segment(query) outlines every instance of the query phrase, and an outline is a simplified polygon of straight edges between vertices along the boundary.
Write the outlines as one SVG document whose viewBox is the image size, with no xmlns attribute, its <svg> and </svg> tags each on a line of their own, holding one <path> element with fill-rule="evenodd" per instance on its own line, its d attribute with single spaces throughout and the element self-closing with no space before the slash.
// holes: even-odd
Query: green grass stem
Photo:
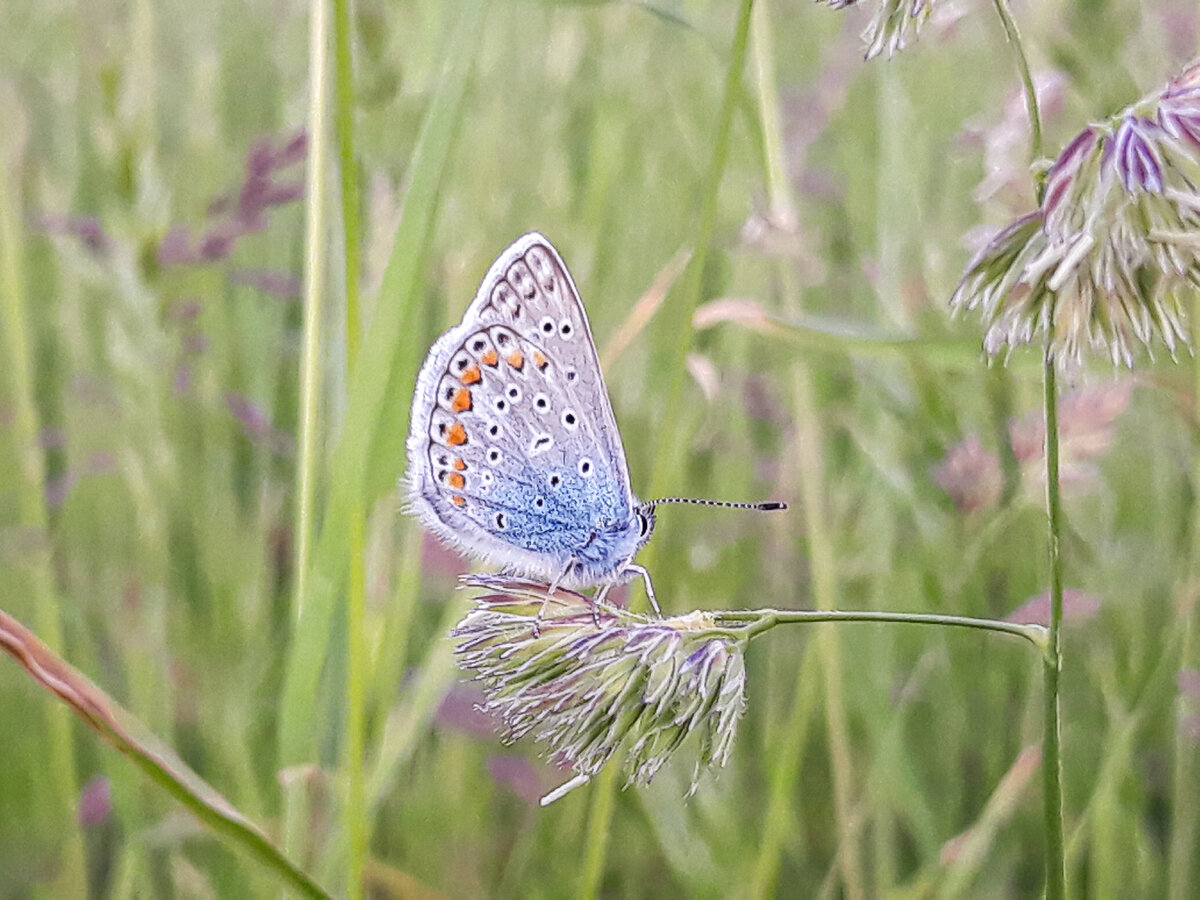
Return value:
<svg viewBox="0 0 1200 900">
<path fill-rule="evenodd" d="M 940 626 L 990 631 L 1024 638 L 1044 653 L 1049 648 L 1047 627 L 1033 623 L 1021 623 L 992 619 L 951 615 L 897 612 L 873 610 L 846 610 L 826 609 L 804 610 L 756 609 L 748 611 L 724 611 L 712 614 L 718 626 L 732 628 L 749 640 L 783 624 L 842 623 L 884 623 Z"/>
<path fill-rule="evenodd" d="M 1200 701 L 1181 692 L 1176 703 L 1176 728 L 1173 743 L 1172 777 L 1172 832 L 1168 860 L 1168 894 L 1171 900 L 1185 900 L 1194 888 L 1200 829 L 1200 809 L 1194 801 L 1196 784 L 1200 783 L 1200 746 L 1188 730 L 1188 721 L 1196 716 Z M 1180 627 L 1181 641 L 1178 669 L 1200 671 L 1200 642 L 1197 638 L 1197 608 L 1200 604 L 1200 505 L 1193 502 L 1191 530 L 1192 550 L 1188 577 L 1181 586 L 1178 606 L 1182 620 Z M 1200 423 L 1200 363 L 1192 359 L 1192 421 Z M 1193 346 L 1200 346 L 1200 296 L 1193 299 L 1190 322 Z M 1200 485 L 1200 455 L 1193 453 L 1191 478 L 1193 486 Z"/>
<path fill-rule="evenodd" d="M 343 830 L 347 845 L 346 870 L 346 895 L 349 900 L 359 900 L 363 895 L 363 876 L 371 834 L 365 804 L 364 756 L 366 749 L 366 708 L 370 670 L 366 636 L 365 507 L 351 512 L 348 552 L 346 725 L 344 760 L 346 791 L 343 808 Z M 356 113 L 349 0 L 333 0 L 334 15 L 336 103 L 335 118 L 339 168 L 344 261 L 343 284 L 345 302 L 346 382 L 350 381 L 357 362 L 361 342 L 360 281 L 361 272 L 359 187 L 354 128 Z"/>
<path fill-rule="evenodd" d="M 743 91 L 742 80 L 746 65 L 753 0 L 741 0 L 724 83 L 721 105 L 711 139 L 712 152 L 703 185 L 693 253 L 678 290 L 673 292 L 660 312 L 658 326 L 666 336 L 674 336 L 669 362 L 663 369 L 669 379 L 661 426 L 662 434 L 677 435 L 684 419 L 682 398 L 686 375 L 686 357 L 693 338 L 692 315 L 701 301 L 705 268 L 717 219 L 719 189 L 729 156 L 733 115 Z M 587 900 L 599 895 L 605 864 L 607 843 L 614 809 L 615 775 L 602 773 L 592 784 L 591 801 L 580 874 L 578 896 Z M 681 471 L 682 456 L 690 444 L 687 440 L 666 441 L 651 473 L 649 496 L 663 496 L 669 478 Z M 652 544 L 645 555 L 645 564 L 652 572 L 655 552 Z"/>
<path fill-rule="evenodd" d="M 1062 510 L 1059 470 L 1058 396 L 1056 362 L 1049 343 L 1053 332 L 1048 332 L 1043 357 L 1043 409 L 1045 429 L 1046 501 L 1050 587 L 1050 612 L 1048 652 L 1043 664 L 1044 679 L 1042 772 L 1046 855 L 1046 900 L 1062 900 L 1066 895 L 1062 776 L 1060 679 L 1063 668 L 1061 633 L 1063 609 Z M 994 0 L 994 6 L 1014 53 L 1023 88 L 1030 129 L 1030 156 L 1035 162 L 1043 156 L 1042 128 L 1037 95 L 1024 46 L 1006 0 Z M 1034 169 L 1034 188 L 1039 204 L 1044 195 L 1044 174 Z"/>
<path fill-rule="evenodd" d="M 781 727 L 782 739 L 774 743 L 783 749 L 770 762 L 770 788 L 747 896 L 762 897 L 775 894 L 778 874 L 784 855 L 784 842 L 793 824 L 797 781 L 817 693 L 820 659 L 817 653 L 805 653 L 794 682 L 792 704 Z M 797 213 L 785 165 L 780 106 L 769 1 L 759 0 L 754 13 L 751 49 L 759 118 L 762 123 L 765 177 L 773 215 L 787 222 L 796 223 Z M 776 276 L 790 279 L 782 285 L 794 310 L 798 305 L 797 299 L 791 292 L 790 270 L 786 265 L 776 266 Z"/>
<path fill-rule="evenodd" d="M 327 292 L 327 245 L 329 230 L 327 221 L 325 172 L 327 164 L 328 70 L 329 25 L 327 0 L 313 0 L 309 5 L 309 102 L 307 118 L 308 154 L 305 176 L 305 236 L 302 347 L 299 378 L 300 390 L 294 531 L 296 547 L 295 566 L 296 574 L 292 612 L 293 647 L 309 628 L 313 546 L 315 537 L 316 487 L 321 460 L 318 439 L 320 434 L 319 401 L 323 383 L 323 339 L 324 299 Z M 302 844 L 305 836 L 287 831 L 284 840 L 285 849 L 293 855 Z M 285 791 L 284 804 L 302 803 L 303 786 L 295 791 Z M 284 822 L 290 825 L 308 821 L 292 812 L 284 814 Z M 313 759 L 291 758 L 285 755 L 284 766 L 317 761 Z"/>
<path fill-rule="evenodd" d="M 797 359 L 792 373 L 791 399 L 796 431 L 794 442 L 798 482 L 811 577 L 813 602 L 819 612 L 835 609 L 838 597 L 836 556 L 825 503 L 824 431 L 813 395 L 811 369 L 806 360 Z M 852 812 L 854 777 L 841 677 L 842 665 L 838 636 L 833 629 L 819 629 L 814 650 L 824 689 L 824 708 L 834 787 L 834 814 L 839 837 L 838 868 L 847 898 L 854 900 L 866 896 Z M 783 163 L 782 134 L 779 129 L 778 100 L 769 29 L 764 12 L 755 31 L 755 44 L 758 106 L 764 129 L 764 168 L 775 216 L 786 222 L 799 222 Z M 784 805 L 792 803 L 799 764 L 798 752 L 779 757 L 773 777 L 777 790 L 768 800 L 767 822 L 769 830 L 759 852 L 756 870 L 760 889 L 766 889 L 774 879 L 782 849 Z M 797 672 L 794 704 L 785 727 L 784 741 L 800 744 L 807 729 L 808 691 L 802 679 L 806 665 Z M 774 273 L 786 309 L 795 315 L 803 306 L 792 268 L 785 262 L 778 263 Z"/>
<path fill-rule="evenodd" d="M 44 500 L 46 473 L 39 441 L 40 423 L 34 394 L 33 365 L 26 308 L 28 298 L 24 268 L 24 248 L 18 223 L 23 214 L 17 182 L 9 170 L 20 157 L 10 158 L 6 144 L 0 144 L 0 324 L 0 342 L 10 383 L 8 400 L 12 405 L 11 433 L 18 459 L 18 476 L 13 484 L 19 524 L 36 537 L 36 544 L 24 563 L 31 592 L 31 611 L 35 627 L 54 651 L 61 651 L 64 641 L 59 601 L 54 582 L 49 519 Z M 50 768 L 55 816 L 64 832 L 60 866 L 53 890 L 62 896 L 83 896 L 87 892 L 83 841 L 74 816 L 79 791 L 70 720 L 64 710 L 46 707 L 45 721 L 48 744 L 45 763 Z"/>
<path fill-rule="evenodd" d="M 350 523 L 355 511 L 366 507 L 366 500 L 394 490 L 401 463 L 408 402 L 422 349 L 418 304 L 422 269 L 436 214 L 440 187 L 457 133 L 458 121 L 487 7 L 485 0 L 463 0 L 447 45 L 444 70 L 429 104 L 409 169 L 407 193 L 392 252 L 352 378 L 345 414 L 331 458 L 332 483 L 324 522 L 311 564 L 316 573 L 305 609 L 306 619 L 298 626 L 289 653 L 280 722 L 280 743 L 284 764 L 294 764 L 314 757 L 318 740 L 310 721 L 337 600 L 346 575 Z"/>
<path fill-rule="evenodd" d="M 1063 565 L 1061 551 L 1062 517 L 1059 478 L 1059 455 L 1058 406 L 1056 363 L 1047 343 L 1044 368 L 1044 407 L 1046 438 L 1046 494 L 1051 605 L 1047 653 L 1044 659 L 1044 703 L 1042 764 L 1044 811 L 1046 834 L 1046 900 L 1061 900 L 1066 896 L 1065 875 L 1061 741 L 1060 677 L 1063 665 L 1061 638 L 1063 607 Z"/>
</svg>

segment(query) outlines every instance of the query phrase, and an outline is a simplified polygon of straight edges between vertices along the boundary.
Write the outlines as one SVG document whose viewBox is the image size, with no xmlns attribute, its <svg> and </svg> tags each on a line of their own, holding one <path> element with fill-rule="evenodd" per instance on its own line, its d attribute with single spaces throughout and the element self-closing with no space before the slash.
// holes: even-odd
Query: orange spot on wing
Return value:
<svg viewBox="0 0 1200 900">
<path fill-rule="evenodd" d="M 456 507 L 462 507 L 466 505 L 466 500 L 463 496 L 459 495 L 453 495 L 451 499 L 453 503 Z"/>
<path fill-rule="evenodd" d="M 462 471 L 466 470 L 467 466 L 466 462 L 461 458 L 456 458 L 453 462 L 453 468 L 458 471 Z"/>
<path fill-rule="evenodd" d="M 450 472 L 447 477 L 446 480 L 451 488 L 460 490 L 464 488 L 465 484 L 465 478 L 460 472 Z"/>
<path fill-rule="evenodd" d="M 472 365 L 462 372 L 459 380 L 466 385 L 470 385 L 479 382 L 482 376 L 478 366 Z"/>
<path fill-rule="evenodd" d="M 456 412 L 469 411 L 472 407 L 472 399 L 471 392 L 466 388 L 461 388 L 456 391 L 452 401 L 452 409 Z"/>
<path fill-rule="evenodd" d="M 467 439 L 467 434 L 463 425 L 458 422 L 454 422 L 449 428 L 446 433 L 446 439 L 449 444 L 453 446 L 457 446 L 466 443 Z"/>
<path fill-rule="evenodd" d="M 486 351 L 479 357 L 481 362 L 489 366 L 496 366 L 499 360 L 498 354 L 493 348 Z"/>
<path fill-rule="evenodd" d="M 516 350 L 505 359 L 514 369 L 522 370 L 524 363 L 524 355 L 520 350 Z"/>
<path fill-rule="evenodd" d="M 543 369 L 548 365 L 548 361 L 544 355 L 539 351 L 535 351 L 533 356 L 535 364 L 539 370 Z"/>
</svg>

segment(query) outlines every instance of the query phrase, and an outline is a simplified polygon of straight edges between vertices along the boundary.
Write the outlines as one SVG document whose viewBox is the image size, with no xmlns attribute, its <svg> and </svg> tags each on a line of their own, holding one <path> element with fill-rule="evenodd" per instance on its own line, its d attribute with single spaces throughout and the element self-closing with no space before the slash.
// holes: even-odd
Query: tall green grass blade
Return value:
<svg viewBox="0 0 1200 900">
<path fill-rule="evenodd" d="M 28 582 L 32 591 L 31 608 L 35 623 L 55 649 L 64 646 L 58 595 L 54 587 L 48 518 L 43 493 L 47 482 L 39 440 L 39 422 L 33 390 L 33 364 L 26 313 L 27 296 L 24 272 L 24 249 L 17 221 L 24 214 L 9 167 L 20 161 L 21 147 L 0 141 L 0 304 L 0 342 L 10 383 L 7 401 L 13 404 L 12 438 L 19 464 L 14 486 L 19 522 L 35 536 L 36 546 L 27 558 Z M 57 709 L 46 709 L 47 756 L 55 793 L 54 801 L 64 832 L 60 871 L 53 887 L 65 895 L 81 896 L 86 889 L 84 850 L 81 836 L 71 815 L 77 800 L 78 784 L 69 718 Z M 0 107 L 14 116 L 18 123 L 12 136 L 20 142 L 20 117 L 14 104 L 2 103 Z"/>
<path fill-rule="evenodd" d="M 797 428 L 794 443 L 795 475 L 804 500 L 801 505 L 811 571 L 813 604 L 817 610 L 833 610 L 838 604 L 838 571 L 834 541 L 828 526 L 824 427 L 812 384 L 814 376 L 808 363 L 798 359 L 792 370 L 790 397 Z M 828 625 L 817 630 L 815 651 L 823 685 L 827 740 L 833 778 L 834 814 L 839 843 L 837 867 L 846 896 L 852 900 L 865 896 L 864 878 L 853 814 L 855 784 L 842 679 L 842 657 L 838 634 Z M 778 120 L 770 28 L 766 26 L 765 12 L 761 10 L 760 26 L 755 33 L 755 51 L 763 53 L 757 67 L 759 108 L 765 125 Z M 755 870 L 762 886 L 774 880 L 781 851 L 783 808 L 777 808 L 789 801 L 789 794 L 778 794 L 770 798 L 767 839 L 760 850 Z M 790 221 L 796 221 L 795 208 L 783 177 L 781 132 L 764 132 L 766 176 L 781 213 Z M 807 728 L 808 687 L 798 679 L 794 688 L 796 695 L 783 740 L 800 743 Z M 785 308 L 794 315 L 801 307 L 801 298 L 793 274 L 784 263 L 775 267 Z M 779 755 L 772 781 L 778 790 L 794 786 L 800 755 L 796 751 Z"/>
<path fill-rule="evenodd" d="M 366 814 L 364 772 L 369 664 L 366 636 L 365 507 L 352 511 L 348 550 L 350 568 L 347 595 L 347 641 L 346 732 L 343 756 L 346 788 L 343 810 L 343 833 L 348 846 L 346 862 L 346 895 L 349 900 L 359 900 L 363 894 L 363 877 L 370 835 L 370 822 Z M 359 189 L 354 126 L 356 112 L 349 0 L 334 0 L 334 18 L 336 97 L 335 121 L 338 146 L 344 262 L 343 282 L 345 302 L 346 371 L 348 381 L 355 369 L 361 341 L 361 322 L 359 281 L 361 274 Z"/>
<path fill-rule="evenodd" d="M 321 668 L 326 658 L 335 602 L 346 577 L 346 549 L 352 516 L 395 481 L 401 466 L 407 407 L 421 349 L 417 303 L 421 268 L 436 214 L 439 191 L 456 133 L 461 109 L 484 20 L 485 0 L 463 0 L 444 55 L 445 67 L 438 87 L 430 101 L 411 166 L 403 213 L 371 323 L 352 377 L 345 415 L 331 459 L 332 477 L 327 509 L 312 563 L 311 592 L 289 649 L 280 725 L 280 750 L 285 766 L 315 759 L 318 736 L 309 718 L 315 701 Z"/>
<path fill-rule="evenodd" d="M 292 613 L 294 647 L 300 637 L 311 632 L 312 557 L 316 531 L 316 498 L 319 463 L 319 399 L 324 378 L 323 336 L 325 300 L 327 292 L 328 227 L 326 209 L 326 173 L 328 146 L 326 123 L 328 112 L 328 0 L 312 0 L 309 7 L 309 103 L 307 120 L 308 154 L 305 177 L 305 235 L 302 351 L 299 371 L 300 401 L 295 521 L 293 528 L 296 539 L 296 575 Z M 303 842 L 303 835 L 291 829 L 308 821 L 306 791 L 301 783 L 284 781 L 284 820 L 290 828 L 285 834 L 285 849 L 295 854 Z M 314 760 L 295 759 L 285 753 L 282 759 L 283 768 Z M 309 718 L 309 731 L 314 731 L 310 706 L 302 713 Z M 283 722 L 292 710 L 284 696 Z M 310 664 L 319 672 L 321 659 L 310 659 Z"/>
</svg>

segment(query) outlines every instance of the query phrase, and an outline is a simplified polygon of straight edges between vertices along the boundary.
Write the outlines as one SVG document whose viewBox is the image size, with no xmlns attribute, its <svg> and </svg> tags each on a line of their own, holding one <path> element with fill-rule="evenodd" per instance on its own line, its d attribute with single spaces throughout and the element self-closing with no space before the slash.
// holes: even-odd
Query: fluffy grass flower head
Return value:
<svg viewBox="0 0 1200 900">
<path fill-rule="evenodd" d="M 1117 364 L 1133 365 L 1133 346 L 1163 344 L 1171 354 L 1188 342 L 1185 311 L 1200 283 L 1200 60 L 1153 95 L 1149 95 L 1107 121 L 1086 127 L 1070 142 L 1048 170 L 1042 206 L 1003 227 L 970 264 L 951 301 L 955 310 L 979 309 L 985 321 L 984 349 L 989 355 L 1032 341 L 1036 335 L 1049 335 L 1051 352 L 1058 361 L 1081 362 L 1084 351 L 1098 351 Z"/>
<path fill-rule="evenodd" d="M 725 765 L 745 706 L 743 641 L 716 627 L 710 617 L 701 612 L 664 620 L 650 620 L 613 607 L 597 606 L 581 594 L 560 589 L 551 594 L 545 585 L 509 577 L 476 575 L 463 578 L 467 586 L 488 590 L 453 631 L 458 662 L 482 683 L 486 699 L 482 709 L 502 720 L 507 740 L 514 741 L 529 734 L 545 743 L 551 756 L 577 773 L 570 786 L 584 783 L 599 772 L 618 750 L 623 752 L 628 783 L 647 784 L 691 734 L 698 736 L 699 750 L 692 776 L 692 791 L 705 768 Z"/>
</svg>

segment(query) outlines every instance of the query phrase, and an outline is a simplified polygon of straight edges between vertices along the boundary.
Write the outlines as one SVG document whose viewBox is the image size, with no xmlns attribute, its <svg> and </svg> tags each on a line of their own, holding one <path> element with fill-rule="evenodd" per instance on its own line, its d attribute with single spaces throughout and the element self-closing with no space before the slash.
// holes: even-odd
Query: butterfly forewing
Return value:
<svg viewBox="0 0 1200 900">
<path fill-rule="evenodd" d="M 594 574 L 618 569 L 627 550 L 625 536 L 596 543 L 597 533 L 625 528 L 633 519 L 633 501 L 624 456 L 583 307 L 562 261 L 541 235 L 526 235 L 509 248 L 492 266 L 462 323 L 436 341 L 418 380 L 409 446 L 413 504 L 439 534 L 471 551 L 553 578 L 567 559 L 587 559 Z"/>
<path fill-rule="evenodd" d="M 494 319 L 510 326 L 523 337 L 540 346 L 552 361 L 565 389 L 587 407 L 586 413 L 595 426 L 594 431 L 623 486 L 628 490 L 628 471 L 613 411 L 604 381 L 586 313 L 572 279 L 559 255 L 544 237 L 535 233 L 520 238 L 495 263 L 466 317 L 475 312 L 482 319 Z"/>
</svg>

